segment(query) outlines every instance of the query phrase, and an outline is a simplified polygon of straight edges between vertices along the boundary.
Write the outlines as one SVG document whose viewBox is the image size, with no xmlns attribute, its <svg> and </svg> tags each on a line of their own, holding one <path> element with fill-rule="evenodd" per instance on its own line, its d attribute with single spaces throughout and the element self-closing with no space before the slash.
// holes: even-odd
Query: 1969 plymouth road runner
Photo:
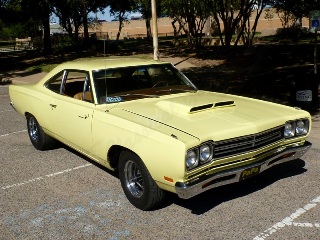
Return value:
<svg viewBox="0 0 320 240">
<path fill-rule="evenodd" d="M 254 99 L 214 92 L 198 90 L 192 82 L 171 64 L 159 61 L 135 59 L 95 59 L 69 62 L 59 65 L 37 83 L 32 85 L 11 85 L 9 89 L 11 104 L 15 110 L 26 117 L 28 132 L 31 141 L 36 150 L 52 149 L 59 140 L 107 168 L 118 172 L 123 190 L 129 201 L 136 207 L 143 210 L 153 209 L 159 206 L 167 191 L 175 193 L 182 198 L 187 199 L 213 188 L 223 185 L 241 181 L 258 174 L 277 164 L 300 158 L 312 146 L 306 139 L 311 127 L 311 118 L 308 112 L 295 108 Z"/>
</svg>

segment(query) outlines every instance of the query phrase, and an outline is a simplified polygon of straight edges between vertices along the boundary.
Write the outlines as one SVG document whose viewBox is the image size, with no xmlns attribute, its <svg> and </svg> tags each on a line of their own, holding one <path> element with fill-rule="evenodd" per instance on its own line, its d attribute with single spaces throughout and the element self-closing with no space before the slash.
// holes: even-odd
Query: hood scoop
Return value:
<svg viewBox="0 0 320 240">
<path fill-rule="evenodd" d="M 177 99 L 164 100 L 157 102 L 157 106 L 162 109 L 173 114 L 191 114 L 216 108 L 220 108 L 234 106 L 235 104 L 236 103 L 232 100 L 214 101 L 210 101 L 210 99 L 203 98 L 199 97 L 201 98 L 175 98 Z"/>
<path fill-rule="evenodd" d="M 190 113 L 199 111 L 212 108 L 214 105 L 215 104 L 207 104 L 205 105 L 194 107 L 190 109 Z"/>
<path fill-rule="evenodd" d="M 219 107 L 230 106 L 234 106 L 235 104 L 235 102 L 233 101 L 225 101 L 221 102 L 218 102 L 214 104 L 214 107 Z"/>
<path fill-rule="evenodd" d="M 222 101 L 224 102 L 219 102 L 212 104 L 207 104 L 199 106 L 193 107 L 190 109 L 190 113 L 191 113 L 204 110 L 212 108 L 221 107 L 230 106 L 234 106 L 234 101 Z"/>
</svg>

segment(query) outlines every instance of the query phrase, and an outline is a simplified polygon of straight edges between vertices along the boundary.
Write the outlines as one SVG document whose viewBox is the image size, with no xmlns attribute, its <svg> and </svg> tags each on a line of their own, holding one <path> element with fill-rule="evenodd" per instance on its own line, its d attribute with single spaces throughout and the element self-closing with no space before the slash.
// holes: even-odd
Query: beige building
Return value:
<svg viewBox="0 0 320 240">
<path fill-rule="evenodd" d="M 139 20 L 130 20 L 129 22 L 125 22 L 124 26 L 121 31 L 121 38 L 128 38 L 145 37 L 147 34 L 146 28 L 146 24 L 144 18 Z M 119 25 L 119 21 L 113 21 L 109 22 L 103 22 L 89 30 L 90 34 L 95 33 L 99 39 L 115 39 L 118 31 Z M 277 29 L 282 28 L 282 24 L 278 15 L 275 12 L 272 19 L 265 19 L 265 13 L 262 13 L 257 28 L 257 32 L 261 32 L 263 36 L 264 35 L 271 35 L 275 34 Z M 158 32 L 159 36 L 172 36 L 174 31 L 172 24 L 172 19 L 167 17 L 165 18 L 158 18 Z M 302 21 L 302 26 L 308 28 L 309 26 L 309 19 L 305 18 Z M 251 18 L 251 26 L 253 26 L 254 20 L 256 16 L 254 12 Z"/>
</svg>

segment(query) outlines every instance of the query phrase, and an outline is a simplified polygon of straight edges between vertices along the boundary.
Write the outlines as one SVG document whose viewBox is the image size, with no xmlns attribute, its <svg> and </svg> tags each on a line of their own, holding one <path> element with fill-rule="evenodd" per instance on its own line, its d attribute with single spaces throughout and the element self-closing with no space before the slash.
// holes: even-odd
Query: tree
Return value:
<svg viewBox="0 0 320 240">
<path fill-rule="evenodd" d="M 296 27 L 300 24 L 296 24 L 302 21 L 298 21 L 303 17 L 308 17 L 310 11 L 313 10 L 319 10 L 320 8 L 320 0 L 319 2 L 315 0 L 292 0 L 288 1 L 284 0 L 270 0 L 270 4 L 275 8 L 282 22 L 284 28 Z"/>
<path fill-rule="evenodd" d="M 35 22 L 40 21 L 43 27 L 43 43 L 45 55 L 51 53 L 52 49 L 51 45 L 50 32 L 50 16 L 52 12 L 52 5 L 50 5 L 49 1 L 45 0 L 40 0 L 36 2 L 31 0 L 21 0 L 21 6 L 27 16 L 28 16 Z"/>
<path fill-rule="evenodd" d="M 255 35 L 258 22 L 262 13 L 266 6 L 269 2 L 269 0 L 256 0 L 254 5 L 249 8 L 248 9 L 247 14 L 245 14 L 242 21 L 241 22 L 241 26 L 244 26 L 241 30 L 241 35 L 244 45 L 250 47 L 253 45 L 253 40 Z M 255 12 L 255 17 L 254 22 L 252 27 L 251 28 L 250 19 L 250 15 L 251 17 L 253 12 Z M 237 40 L 239 39 L 238 37 Z"/>
<path fill-rule="evenodd" d="M 187 36 L 189 46 L 194 47 L 200 47 L 202 43 L 203 31 L 206 22 L 210 14 L 209 4 L 210 0 L 163 0 L 162 4 L 168 14 L 173 20 L 173 26 L 177 22 L 179 25 L 180 29 L 182 29 Z"/>
<path fill-rule="evenodd" d="M 150 40 L 152 39 L 151 26 L 152 11 L 151 10 L 151 1 L 149 0 L 139 0 L 138 4 L 137 9 L 142 15 L 143 19 L 145 19 L 147 32 L 147 39 Z M 156 4 L 157 4 L 156 8 L 157 8 L 156 10 L 158 17 L 161 16 L 161 6 L 160 1 L 157 1 Z"/>
<path fill-rule="evenodd" d="M 107 5 L 107 1 L 105 0 L 90 0 L 92 1 L 86 0 L 82 0 L 79 2 L 80 12 L 82 14 L 83 20 L 82 24 L 84 32 L 84 43 L 86 46 L 89 41 L 89 26 L 91 21 L 90 20 L 87 15 L 91 12 L 97 12 L 98 10 L 103 11 L 103 10 Z"/>
<path fill-rule="evenodd" d="M 0 3 L 2 7 L 0 11 L 0 17 L 3 22 L 8 34 L 13 38 L 30 36 L 35 37 L 38 31 L 35 29 L 43 28 L 43 33 L 44 51 L 46 54 L 51 52 L 50 31 L 50 27 L 49 23 L 51 11 L 51 7 L 46 0 L 40 0 L 36 2 L 29 0 L 7 0 Z"/>
<path fill-rule="evenodd" d="M 61 25 L 67 32 L 69 36 L 72 40 L 74 43 L 78 43 L 78 34 L 81 20 L 82 16 L 81 12 L 79 12 L 78 3 L 77 5 L 77 0 L 65 0 L 67 1 L 54 0 L 54 12 L 58 17 Z"/>
<path fill-rule="evenodd" d="M 109 4 L 110 8 L 110 11 L 111 15 L 115 16 L 116 20 L 117 18 L 119 22 L 119 26 L 116 39 L 119 40 L 122 28 L 123 28 L 125 20 L 126 21 L 127 21 L 125 15 L 128 12 L 137 9 L 137 2 L 134 0 L 124 0 L 120 1 L 116 0 L 110 0 Z"/>
<path fill-rule="evenodd" d="M 89 40 L 89 36 L 88 27 L 89 27 L 88 16 L 89 12 L 95 12 L 102 9 L 107 6 L 108 1 L 102 0 L 96 0 L 92 1 L 86 0 L 67 0 L 63 1 L 57 0 L 52 0 L 54 3 L 54 13 L 58 16 L 60 23 L 66 30 L 68 34 L 75 44 L 78 44 L 79 40 L 79 31 L 80 27 L 84 27 L 84 39 L 86 44 Z"/>
<path fill-rule="evenodd" d="M 5 6 L 9 1 L 10 0 L 0 0 L 0 8 Z"/>
<path fill-rule="evenodd" d="M 237 31 L 238 33 L 236 37 L 235 44 L 237 45 L 239 39 L 242 35 L 246 25 L 248 22 L 252 12 L 252 9 L 256 1 L 254 0 L 212 0 L 212 8 L 213 16 L 217 26 L 219 34 L 220 40 L 223 46 L 230 46 L 231 44 L 233 34 Z M 223 32 L 220 26 L 220 21 L 222 21 L 223 27 Z"/>
</svg>

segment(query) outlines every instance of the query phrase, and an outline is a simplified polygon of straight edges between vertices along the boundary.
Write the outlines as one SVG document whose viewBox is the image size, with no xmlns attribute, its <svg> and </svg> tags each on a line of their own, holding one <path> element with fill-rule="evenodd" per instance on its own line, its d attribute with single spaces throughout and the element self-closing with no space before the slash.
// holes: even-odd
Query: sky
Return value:
<svg viewBox="0 0 320 240">
<path fill-rule="evenodd" d="M 108 6 L 104 11 L 104 15 L 102 12 L 98 12 L 97 14 L 98 20 L 103 20 L 110 21 L 115 18 L 111 16 L 110 13 L 110 9 Z M 93 13 L 91 14 L 89 14 L 89 16 L 93 16 L 94 18 L 95 14 Z"/>
<path fill-rule="evenodd" d="M 97 16 L 98 20 L 103 20 L 110 21 L 114 19 L 114 16 L 111 16 L 110 12 L 110 8 L 108 6 L 105 10 L 104 8 L 104 13 L 100 12 L 101 11 L 97 12 Z M 58 23 L 59 21 L 59 20 L 57 16 L 53 15 L 51 18 L 51 22 L 53 22 Z M 96 14 L 94 13 L 89 13 L 89 17 L 95 17 Z M 128 17 L 130 17 L 131 14 L 136 14 L 134 13 L 128 13 Z"/>
</svg>

